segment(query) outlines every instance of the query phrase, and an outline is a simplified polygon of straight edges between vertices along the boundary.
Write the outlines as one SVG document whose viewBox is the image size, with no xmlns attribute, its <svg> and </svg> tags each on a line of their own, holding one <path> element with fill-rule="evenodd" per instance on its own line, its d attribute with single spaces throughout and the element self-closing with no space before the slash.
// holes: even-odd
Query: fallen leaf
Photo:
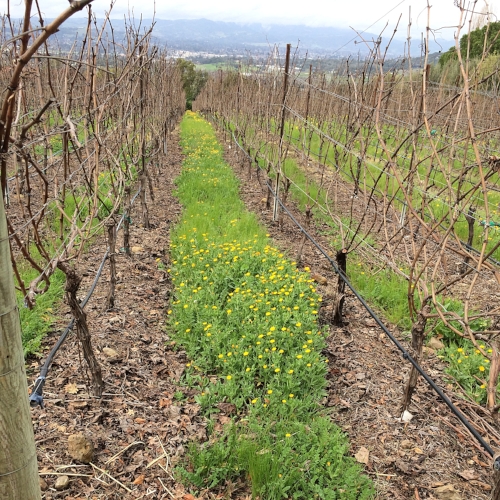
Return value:
<svg viewBox="0 0 500 500">
<path fill-rule="evenodd" d="M 433 490 L 433 494 L 437 499 L 442 500 L 462 500 L 462 498 L 458 492 L 454 487 L 455 486 L 451 484 L 447 484 L 437 488 Z"/>
<path fill-rule="evenodd" d="M 478 479 L 478 474 L 472 469 L 468 469 L 461 472 L 460 471 L 459 476 L 468 481 L 476 479 Z"/>
<path fill-rule="evenodd" d="M 146 419 L 138 417 L 139 418 L 135 418 L 134 421 L 138 424 L 142 424 L 146 423 Z"/>
<path fill-rule="evenodd" d="M 367 465 L 369 460 L 369 450 L 364 447 L 361 447 L 355 455 L 356 460 L 360 463 Z"/>
<path fill-rule="evenodd" d="M 489 464 L 486 463 L 480 460 L 477 455 L 476 455 L 472 457 L 472 461 L 473 459 L 475 463 L 483 467 L 490 467 Z"/>
<path fill-rule="evenodd" d="M 182 498 L 182 500 L 196 500 L 196 499 L 193 495 L 189 494 L 185 494 Z"/>
<path fill-rule="evenodd" d="M 488 484 L 477 480 L 471 480 L 469 484 L 476 486 L 480 488 L 485 491 L 489 491 L 493 488 Z"/>
<path fill-rule="evenodd" d="M 72 407 L 74 409 L 82 409 L 88 406 L 88 402 L 86 401 L 70 401 L 70 407 Z"/>
<path fill-rule="evenodd" d="M 171 404 L 171 400 L 166 398 L 161 398 L 159 402 L 160 409 L 161 408 L 162 408 Z"/>
<path fill-rule="evenodd" d="M 143 474 L 141 474 L 134 480 L 132 484 L 136 485 L 140 485 L 144 483 L 145 475 Z"/>
<path fill-rule="evenodd" d="M 72 383 L 68 383 L 64 388 L 66 393 L 71 394 L 76 394 L 80 391 L 79 390 L 76 384 Z"/>
<path fill-rule="evenodd" d="M 111 348 L 104 347 L 102 350 L 102 351 L 106 356 L 111 357 L 117 357 L 118 355 L 117 351 Z"/>
<path fill-rule="evenodd" d="M 419 449 L 421 448 L 416 447 L 414 450 L 415 453 L 418 454 L 424 454 L 423 450 Z"/>
</svg>

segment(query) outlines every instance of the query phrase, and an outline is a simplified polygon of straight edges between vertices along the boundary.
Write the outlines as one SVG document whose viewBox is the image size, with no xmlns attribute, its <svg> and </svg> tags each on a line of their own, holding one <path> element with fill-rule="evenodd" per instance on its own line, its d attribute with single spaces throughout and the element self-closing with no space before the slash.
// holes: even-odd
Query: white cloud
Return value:
<svg viewBox="0 0 500 500">
<path fill-rule="evenodd" d="M 370 32 L 378 32 L 388 23 L 388 30 L 391 32 L 401 14 L 398 36 L 406 37 L 410 5 L 413 37 L 419 37 L 421 32 L 425 32 L 427 23 L 427 0 L 353 0 L 349 1 L 329 0 L 246 0 L 242 3 L 231 0 L 165 0 L 117 0 L 112 11 L 112 17 L 121 17 L 130 11 L 137 17 L 152 18 L 156 10 L 156 17 L 163 19 L 190 19 L 207 18 L 212 20 L 290 24 L 305 24 L 313 26 L 351 26 L 358 30 L 364 30 L 380 19 L 375 25 L 370 28 Z M 435 0 L 432 2 L 430 26 L 434 29 L 449 27 L 441 30 L 438 36 L 452 38 L 454 29 L 458 24 L 460 16 L 454 0 Z M 40 0 L 40 5 L 45 17 L 53 17 L 67 7 L 66 0 Z M 95 0 L 92 4 L 92 8 L 98 17 L 102 18 L 110 5 L 110 0 Z M 11 0 L 11 12 L 13 16 L 20 16 L 23 10 L 23 0 Z M 478 10 L 482 9 L 482 0 L 478 4 Z"/>
</svg>

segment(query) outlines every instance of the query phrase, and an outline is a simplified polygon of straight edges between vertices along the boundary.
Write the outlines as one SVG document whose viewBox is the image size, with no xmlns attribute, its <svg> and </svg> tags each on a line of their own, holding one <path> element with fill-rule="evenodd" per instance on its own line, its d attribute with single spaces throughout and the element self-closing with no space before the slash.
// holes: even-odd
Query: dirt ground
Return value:
<svg viewBox="0 0 500 500">
<path fill-rule="evenodd" d="M 165 270 L 168 265 L 169 230 L 180 212 L 180 207 L 172 195 L 173 181 L 180 171 L 182 157 L 175 132 L 154 192 L 156 201 L 149 201 L 150 229 L 142 228 L 139 203 L 133 207 L 131 232 L 133 256 L 117 253 L 118 280 L 115 309 L 105 311 L 109 275 L 106 269 L 86 309 L 94 347 L 101 365 L 106 386 L 103 399 L 95 399 L 88 394 L 88 378 L 75 335 L 71 334 L 56 356 L 44 390 L 45 407 L 32 410 L 44 498 L 135 499 L 194 499 L 173 477 L 172 466 L 184 453 L 190 440 L 206 440 L 206 425 L 193 398 L 194 393 L 178 386 L 186 361 L 184 353 L 174 350 L 164 326 L 172 285 Z M 353 455 L 364 449 L 366 471 L 377 485 L 380 499 L 487 499 L 491 493 L 491 461 L 445 405 L 421 380 L 410 409 L 414 419 L 406 423 L 399 422 L 399 406 L 408 365 L 357 300 L 349 293 L 346 298 L 344 327 L 330 325 L 329 289 L 337 283 L 330 265 L 311 244 L 305 244 L 302 264 L 326 279 L 326 284 L 317 286 L 325 301 L 321 315 L 330 333 L 324 354 L 330 358 L 329 388 L 324 403 L 331 413 L 331 418 L 349 435 Z M 300 231 L 286 216 L 281 227 L 274 223 L 262 200 L 266 195 L 255 174 L 250 178 L 246 164 L 231 143 L 226 143 L 227 159 L 241 179 L 241 195 L 249 210 L 254 211 L 268 228 L 275 244 L 294 257 L 301 238 Z M 447 392 L 492 446 L 498 446 L 496 426 L 481 408 Z M 84 277 L 81 296 L 86 294 L 106 249 L 105 239 L 96 242 L 76 267 Z M 92 441 L 96 451 L 90 465 L 73 460 L 67 450 L 70 437 L 81 432 Z M 63 305 L 56 330 L 45 339 L 43 360 L 69 319 L 67 307 Z M 437 358 L 429 357 L 423 367 L 443 388 L 442 366 Z M 220 494 L 204 493 L 198 498 L 250 498 L 246 492 L 229 488 Z M 40 360 L 32 359 L 30 363 L 30 382 L 37 378 Z M 57 478 L 69 477 L 69 485 L 62 491 L 55 490 Z M 314 236 L 326 249 L 328 244 L 318 229 L 312 229 Z M 441 490 L 452 488 L 457 492 L 442 497 Z M 222 411 L 219 425 L 228 420 Z M 289 203 L 300 222 L 304 219 Z"/>
</svg>

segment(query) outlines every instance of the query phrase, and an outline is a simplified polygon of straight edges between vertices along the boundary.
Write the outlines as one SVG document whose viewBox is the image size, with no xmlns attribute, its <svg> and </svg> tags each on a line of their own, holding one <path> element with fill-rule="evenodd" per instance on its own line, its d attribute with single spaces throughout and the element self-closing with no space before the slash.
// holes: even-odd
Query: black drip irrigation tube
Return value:
<svg viewBox="0 0 500 500">
<path fill-rule="evenodd" d="M 437 385 L 418 363 L 388 329 L 359 293 L 349 281 L 347 277 L 320 245 L 297 220 L 284 204 L 280 198 L 278 198 L 278 203 L 300 230 L 323 255 L 329 262 L 334 270 L 341 278 L 370 315 L 376 322 L 385 334 L 393 343 L 401 353 L 403 358 L 411 363 L 428 384 L 453 413 L 471 433 L 487 453 L 494 459 L 493 467 L 496 471 L 500 470 L 500 455 L 496 455 L 495 451 L 485 440 L 463 414 L 444 393 L 441 388 Z M 231 133 L 236 144 L 248 157 L 253 163 L 253 160 L 239 143 L 231 130 Z M 268 180 L 266 185 L 275 198 L 276 194 Z"/>
<path fill-rule="evenodd" d="M 40 371 L 40 374 L 34 383 L 34 388 L 29 396 L 30 406 L 34 407 L 38 405 L 42 408 L 44 407 L 43 394 L 43 390 L 48 372 L 52 363 L 53 359 L 60 348 L 73 328 L 75 323 L 75 319 L 72 319 L 63 332 L 47 357 Z M 105 263 L 109 256 L 109 247 L 104 255 L 93 282 L 87 294 L 80 304 L 83 310 L 87 304 L 94 292 L 100 277 L 104 268 Z M 117 226 L 117 231 L 119 230 L 125 218 L 125 214 L 123 214 Z M 139 189 L 132 199 L 131 206 L 140 193 L 141 189 L 140 187 Z"/>
</svg>

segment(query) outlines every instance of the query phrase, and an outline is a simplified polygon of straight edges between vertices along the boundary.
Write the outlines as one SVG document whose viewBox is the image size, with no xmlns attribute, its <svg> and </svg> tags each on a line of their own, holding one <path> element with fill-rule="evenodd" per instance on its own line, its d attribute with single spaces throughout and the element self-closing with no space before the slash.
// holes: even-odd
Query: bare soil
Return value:
<svg viewBox="0 0 500 500">
<path fill-rule="evenodd" d="M 173 181 L 180 171 L 182 157 L 175 132 L 155 188 L 155 201 L 148 200 L 151 229 L 141 227 L 140 205 L 136 203 L 133 210 L 131 232 L 133 255 L 129 258 L 121 251 L 117 256 L 118 281 L 115 310 L 105 311 L 105 303 L 109 284 L 107 267 L 86 309 L 94 347 L 101 365 L 106 386 L 102 400 L 88 394 L 88 378 L 75 335 L 71 335 L 56 356 L 44 390 L 45 407 L 32 410 L 41 476 L 45 489 L 43 499 L 57 499 L 194 499 L 173 477 L 172 466 L 184 453 L 190 440 L 206 440 L 206 425 L 193 398 L 194 393 L 177 385 L 186 364 L 184 352 L 175 350 L 164 327 L 172 285 L 165 270 L 168 265 L 169 230 L 180 212 L 180 206 L 172 195 Z M 301 263 L 327 280 L 317 288 L 325 299 L 321 317 L 330 334 L 325 354 L 329 359 L 328 395 L 323 403 L 331 410 L 331 418 L 349 435 L 353 456 L 365 447 L 369 453 L 365 471 L 376 483 L 380 499 L 439 499 L 437 487 L 452 484 L 462 499 L 487 499 L 491 493 L 491 462 L 466 430 L 424 382 L 420 381 L 410 411 L 414 418 L 406 424 L 399 421 L 399 407 L 409 366 L 357 300 L 348 292 L 345 307 L 345 324 L 341 327 L 331 326 L 331 289 L 336 286 L 336 275 L 317 249 L 307 242 Z M 300 231 L 287 216 L 278 227 L 263 202 L 266 194 L 254 171 L 250 178 L 246 160 L 227 144 L 226 158 L 241 179 L 241 195 L 249 210 L 254 211 L 268 228 L 275 244 L 294 258 L 301 240 Z M 455 395 L 448 393 L 481 433 L 496 446 L 496 425 L 481 408 Z M 89 287 L 107 247 L 104 239 L 96 241 L 76 266 L 83 275 L 82 296 Z M 93 464 L 78 463 L 68 455 L 68 437 L 82 431 L 95 445 Z M 56 330 L 44 340 L 44 358 L 69 320 L 69 313 L 63 304 Z M 437 358 L 429 357 L 423 367 L 443 387 L 447 386 L 442 375 L 443 367 Z M 221 494 L 204 493 L 198 498 L 252 498 L 245 491 L 237 493 L 230 486 Z M 54 488 L 56 479 L 65 473 L 70 479 L 69 487 L 61 492 Z M 313 226 L 310 233 L 327 249 L 328 241 L 321 233 L 322 228 Z M 37 378 L 40 361 L 33 359 L 30 368 L 31 383 Z M 303 223 L 303 215 L 289 202 L 295 216 Z M 219 417 L 221 425 L 229 419 L 222 412 Z M 117 353 L 111 356 L 106 348 L 113 349 Z M 401 340 L 402 334 L 391 328 Z"/>
</svg>

